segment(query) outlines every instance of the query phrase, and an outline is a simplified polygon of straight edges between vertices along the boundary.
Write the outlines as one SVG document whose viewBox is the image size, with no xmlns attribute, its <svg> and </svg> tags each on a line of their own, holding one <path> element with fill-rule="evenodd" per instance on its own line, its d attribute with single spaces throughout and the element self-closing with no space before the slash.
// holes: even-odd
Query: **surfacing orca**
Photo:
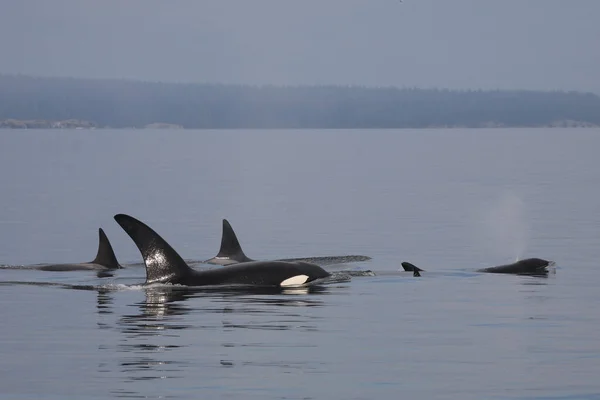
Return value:
<svg viewBox="0 0 600 400">
<path fill-rule="evenodd" d="M 520 260 L 514 263 L 492 267 L 477 269 L 476 272 L 478 272 L 512 274 L 522 275 L 541 276 L 548 275 L 552 267 L 555 266 L 555 262 L 537 258 L 529 258 L 527 259 Z M 405 271 L 413 271 L 415 276 L 421 276 L 417 274 L 423 270 L 408 262 L 402 262 L 402 265 Z"/>
<path fill-rule="evenodd" d="M 541 275 L 547 275 L 550 271 L 551 267 L 555 265 L 555 261 L 550 261 L 538 258 L 530 258 L 516 261 L 515 263 L 492 267 L 475 270 L 478 272 L 497 273 L 540 276 Z"/>
<path fill-rule="evenodd" d="M 241 262 L 237 264 L 209 270 L 199 271 L 190 268 L 181 257 L 164 239 L 148 226 L 135 218 L 124 214 L 118 214 L 113 217 L 132 239 L 140 251 L 146 266 L 146 284 L 159 283 L 179 284 L 189 286 L 222 285 L 249 285 L 278 287 L 299 286 L 321 278 L 329 278 L 330 274 L 317 265 L 304 262 L 262 261 L 255 261 Z"/>
<path fill-rule="evenodd" d="M 222 234 L 221 245 L 218 254 L 214 257 L 208 260 L 203 261 L 203 263 L 222 265 L 228 265 L 243 262 L 257 261 L 246 256 L 242 249 L 238 239 L 230 223 L 226 219 L 222 219 Z M 326 265 L 339 264 L 351 262 L 370 261 L 371 257 L 359 255 L 348 255 L 346 256 L 329 256 L 311 257 L 293 258 L 279 259 L 275 261 L 300 262 L 306 262 L 321 265 Z"/>
<path fill-rule="evenodd" d="M 117 260 L 112 247 L 107 237 L 102 228 L 99 228 L 99 242 L 98 251 L 95 259 L 89 262 L 72 264 L 59 264 L 37 265 L 36 264 L 35 269 L 47 271 L 65 271 L 88 270 L 99 270 L 101 271 L 118 269 L 122 267 Z"/>
</svg>

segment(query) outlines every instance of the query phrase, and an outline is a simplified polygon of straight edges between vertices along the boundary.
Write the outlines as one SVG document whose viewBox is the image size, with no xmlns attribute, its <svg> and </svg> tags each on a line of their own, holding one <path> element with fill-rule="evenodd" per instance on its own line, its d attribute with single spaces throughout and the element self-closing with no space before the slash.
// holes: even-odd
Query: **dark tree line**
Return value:
<svg viewBox="0 0 600 400">
<path fill-rule="evenodd" d="M 460 126 L 475 127 L 492 125 L 511 126 L 541 126 L 568 120 L 600 125 L 600 97 L 590 93 L 571 92 L 451 90 L 405 88 L 377 88 L 334 86 L 263 86 L 156 83 L 121 80 L 103 80 L 60 78 L 40 78 L 12 75 L 0 75 L 0 119 L 33 120 L 87 120 L 103 127 L 142 127 L 155 122 L 177 124 L 187 128 L 416 128 L 438 126 Z"/>
</svg>

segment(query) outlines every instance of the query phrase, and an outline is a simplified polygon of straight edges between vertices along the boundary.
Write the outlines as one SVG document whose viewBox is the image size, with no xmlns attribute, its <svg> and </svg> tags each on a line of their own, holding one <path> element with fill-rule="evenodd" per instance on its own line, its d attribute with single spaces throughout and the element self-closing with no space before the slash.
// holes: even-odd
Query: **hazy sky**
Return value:
<svg viewBox="0 0 600 400">
<path fill-rule="evenodd" d="M 466 88 L 513 88 L 600 91 L 600 0 L 403 0 L 261 0 L 0 0 L 0 73 L 20 73 L 33 75 L 122 78 L 158 81 L 295 84 L 332 84 Z"/>
</svg>

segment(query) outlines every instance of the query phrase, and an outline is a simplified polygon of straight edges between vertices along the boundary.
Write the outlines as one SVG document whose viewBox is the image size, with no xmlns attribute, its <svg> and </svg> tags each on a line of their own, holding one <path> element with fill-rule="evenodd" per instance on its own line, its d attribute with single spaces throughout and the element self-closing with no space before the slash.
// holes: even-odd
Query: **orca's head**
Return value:
<svg viewBox="0 0 600 400">
<path fill-rule="evenodd" d="M 531 271 L 548 272 L 549 268 L 554 266 L 556 262 L 542 259 L 538 258 L 529 258 L 518 261 L 518 264 L 521 264 L 526 269 Z"/>
</svg>

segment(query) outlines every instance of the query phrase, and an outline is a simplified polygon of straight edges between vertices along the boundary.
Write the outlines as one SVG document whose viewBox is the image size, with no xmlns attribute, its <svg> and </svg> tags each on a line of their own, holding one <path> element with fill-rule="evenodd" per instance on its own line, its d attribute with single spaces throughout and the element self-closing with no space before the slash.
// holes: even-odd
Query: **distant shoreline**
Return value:
<svg viewBox="0 0 600 400">
<path fill-rule="evenodd" d="M 52 121 L 38 120 L 24 120 L 8 119 L 0 121 L 0 129 L 7 130 L 81 130 L 117 130 L 130 129 L 135 130 L 150 129 L 159 130 L 163 129 L 172 130 L 252 130 L 256 129 L 265 130 L 289 129 L 306 130 L 314 129 L 333 130 L 338 130 L 342 129 L 347 130 L 384 129 L 388 130 L 394 129 L 490 129 L 529 128 L 535 129 L 548 128 L 600 128 L 600 125 L 584 122 L 567 120 L 563 121 L 557 121 L 551 124 L 530 126 L 521 125 L 508 126 L 491 123 L 478 126 L 434 126 L 436 125 L 415 128 L 411 127 L 385 128 L 370 127 L 350 128 L 337 128 L 333 127 L 289 128 L 285 127 L 263 128 L 245 127 L 237 128 L 185 128 L 179 124 L 159 123 L 154 123 L 141 127 L 115 127 L 105 126 L 101 127 L 92 122 L 77 120 Z"/>
<path fill-rule="evenodd" d="M 5 120 L 0 120 L 0 129 L 20 129 L 24 130 L 39 129 L 113 129 L 183 129 L 182 125 L 166 123 L 152 123 L 142 127 L 131 127 L 115 128 L 107 126 L 102 127 L 95 123 L 89 121 L 72 119 L 68 120 L 19 120 L 10 118 Z"/>
<path fill-rule="evenodd" d="M 573 128 L 589 128 L 600 127 L 600 97 L 592 93 L 549 91 L 507 90 L 462 90 L 343 86 L 262 86 L 207 84 L 184 84 L 69 78 L 40 78 L 25 76 L 0 74 L 0 128 L 21 129 L 144 129 L 396 129 L 554 127 Z"/>
</svg>

